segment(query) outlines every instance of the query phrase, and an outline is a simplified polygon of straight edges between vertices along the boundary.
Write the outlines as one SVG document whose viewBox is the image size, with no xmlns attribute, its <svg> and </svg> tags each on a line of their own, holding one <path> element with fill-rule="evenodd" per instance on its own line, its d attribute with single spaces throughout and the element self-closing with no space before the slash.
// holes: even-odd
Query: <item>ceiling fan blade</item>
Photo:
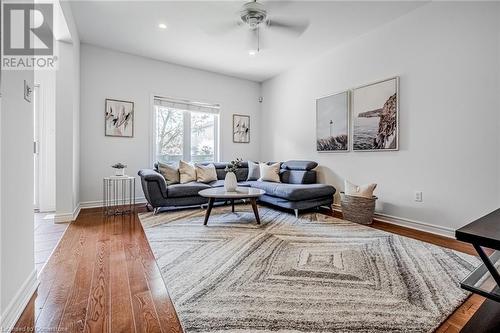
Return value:
<svg viewBox="0 0 500 333">
<path fill-rule="evenodd" d="M 268 0 L 266 1 L 262 1 L 261 3 L 265 6 L 267 10 L 272 11 L 281 9 L 286 7 L 292 3 L 292 1 L 288 0 Z"/>
<path fill-rule="evenodd" d="M 242 20 L 230 20 L 232 21 L 218 22 L 212 22 L 205 24 L 201 27 L 202 30 L 209 34 L 214 35 L 220 35 L 229 33 L 235 31 L 243 26 L 243 22 L 240 21 Z"/>
<path fill-rule="evenodd" d="M 270 18 L 266 23 L 267 27 L 274 28 L 296 35 L 300 35 L 307 29 L 309 25 L 309 21 L 305 19 L 294 19 Z"/>
</svg>

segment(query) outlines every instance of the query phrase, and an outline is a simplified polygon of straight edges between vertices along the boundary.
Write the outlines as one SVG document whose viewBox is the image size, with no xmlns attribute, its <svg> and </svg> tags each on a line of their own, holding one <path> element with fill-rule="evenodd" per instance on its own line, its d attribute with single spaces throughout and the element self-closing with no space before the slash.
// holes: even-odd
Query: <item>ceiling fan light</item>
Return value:
<svg viewBox="0 0 500 333">
<path fill-rule="evenodd" d="M 158 28 L 163 29 L 167 29 L 167 25 L 164 23 L 159 23 L 158 26 Z"/>
<path fill-rule="evenodd" d="M 259 52 L 256 50 L 252 50 L 254 49 L 248 51 L 249 56 L 254 56 Z"/>
</svg>

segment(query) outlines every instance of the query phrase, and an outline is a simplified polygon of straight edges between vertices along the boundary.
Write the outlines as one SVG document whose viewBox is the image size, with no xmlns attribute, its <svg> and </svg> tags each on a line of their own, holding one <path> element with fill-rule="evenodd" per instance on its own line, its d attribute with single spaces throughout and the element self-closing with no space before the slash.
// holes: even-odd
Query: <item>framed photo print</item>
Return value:
<svg viewBox="0 0 500 333">
<path fill-rule="evenodd" d="M 238 143 L 250 143 L 250 116 L 246 115 L 233 114 L 233 142 Z"/>
<path fill-rule="evenodd" d="M 116 100 L 112 99 L 105 99 L 105 136 L 124 137 L 133 137 L 134 123 L 134 103 L 129 101 Z"/>
<path fill-rule="evenodd" d="M 399 77 L 394 77 L 389 79 L 356 88 L 352 92 L 352 137 L 353 151 L 391 151 L 399 149 Z"/>
<path fill-rule="evenodd" d="M 316 101 L 316 148 L 318 152 L 345 152 L 349 150 L 349 91 L 345 91 L 339 93 L 319 98 Z"/>
</svg>

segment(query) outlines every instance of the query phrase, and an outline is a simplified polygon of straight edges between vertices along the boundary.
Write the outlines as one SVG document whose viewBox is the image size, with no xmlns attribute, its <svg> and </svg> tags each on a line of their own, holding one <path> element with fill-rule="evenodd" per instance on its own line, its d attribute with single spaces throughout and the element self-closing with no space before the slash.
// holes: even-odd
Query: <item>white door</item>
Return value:
<svg viewBox="0 0 500 333">
<path fill-rule="evenodd" d="M 34 209 L 37 210 L 39 209 L 39 185 L 40 161 L 39 163 L 40 158 L 39 154 L 40 146 L 40 116 L 39 93 L 39 85 L 35 85 L 34 93 L 33 97 L 34 103 L 33 102 L 34 121 L 34 125 L 33 129 L 34 133 L 34 144 L 33 142 L 34 162 Z"/>
</svg>

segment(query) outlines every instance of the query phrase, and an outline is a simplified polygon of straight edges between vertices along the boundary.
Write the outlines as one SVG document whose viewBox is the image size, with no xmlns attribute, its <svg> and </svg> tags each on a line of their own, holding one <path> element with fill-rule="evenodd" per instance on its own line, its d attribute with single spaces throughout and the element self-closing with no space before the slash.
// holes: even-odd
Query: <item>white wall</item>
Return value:
<svg viewBox="0 0 500 333">
<path fill-rule="evenodd" d="M 71 42 L 57 42 L 59 50 L 59 66 L 56 76 L 56 218 L 57 223 L 74 220 L 78 214 L 80 198 L 80 109 L 80 41 L 69 3 L 63 0 L 60 4 L 71 38 Z"/>
<path fill-rule="evenodd" d="M 80 42 L 78 38 L 78 42 L 73 42 L 73 64 L 74 68 L 73 73 L 73 141 L 73 165 L 74 169 L 73 176 L 73 188 L 72 199 L 73 211 L 79 209 L 80 197 Z"/>
<path fill-rule="evenodd" d="M 498 181 L 500 175 L 499 142 L 500 117 L 499 86 L 500 64 L 498 3 L 447 3 L 439 2 L 425 5 L 410 13 L 332 51 L 263 83 L 262 88 L 263 97 L 261 125 L 261 157 L 266 160 L 307 159 L 317 160 L 321 164 L 320 179 L 342 191 L 344 178 L 359 184 L 374 182 L 379 184 L 376 193 L 379 197 L 378 211 L 389 215 L 454 229 L 498 207 L 500 199 Z M 389 77 L 396 75 L 401 76 L 400 95 L 400 152 L 360 152 L 320 154 L 315 151 L 315 98 Z M 423 203 L 414 202 L 414 190 L 423 190 Z"/>
<path fill-rule="evenodd" d="M 34 71 L 2 71 L 1 93 L 0 134 L 1 153 L 0 186 L 0 220 L 1 224 L 0 255 L 0 331 L 4 328 L 8 328 L 16 318 L 23 303 L 36 286 L 36 273 L 34 265 L 34 245 L 33 202 L 33 104 L 25 101 L 23 95 L 24 79 L 33 87 L 34 81 Z"/>
<path fill-rule="evenodd" d="M 80 197 L 80 115 L 80 38 L 72 12 L 71 7 L 68 1 L 60 2 L 60 3 L 71 38 L 72 46 L 72 71 L 71 85 L 73 120 L 72 141 L 73 145 L 72 149 L 73 153 L 72 161 L 73 165 L 72 184 L 72 206 L 74 214 L 79 209 Z"/>
<path fill-rule="evenodd" d="M 40 131 L 39 163 L 40 174 L 39 181 L 39 208 L 41 212 L 55 211 L 56 173 L 56 151 L 55 130 L 56 114 L 55 110 L 56 106 L 56 75 L 55 71 L 41 70 L 35 70 L 35 84 L 39 84 L 38 97 Z"/>
<path fill-rule="evenodd" d="M 80 168 L 81 202 L 101 201 L 102 197 L 102 177 L 112 174 L 110 166 L 118 161 L 128 165 L 127 174 L 136 176 L 139 169 L 151 167 L 152 161 L 150 155 L 152 110 L 151 105 L 151 94 L 187 99 L 204 102 L 220 103 L 221 107 L 220 123 L 221 161 L 239 157 L 246 159 L 258 159 L 260 154 L 258 139 L 260 135 L 259 102 L 260 85 L 254 82 L 189 68 L 113 51 L 85 44 L 81 46 L 81 145 Z M 135 102 L 134 127 L 134 138 L 104 137 L 104 107 L 106 98 L 111 98 Z M 251 116 L 252 143 L 248 144 L 237 144 L 232 142 L 232 113 L 247 114 Z M 138 180 L 136 196 L 143 197 Z"/>
<path fill-rule="evenodd" d="M 73 181 L 74 169 L 74 138 L 73 81 L 74 73 L 73 52 L 73 45 L 65 42 L 57 42 L 59 51 L 58 69 L 56 73 L 56 173 L 57 177 L 56 182 L 56 214 L 59 216 L 69 216 L 74 211 L 74 185 Z M 63 218 L 58 221 L 63 221 Z"/>
</svg>

